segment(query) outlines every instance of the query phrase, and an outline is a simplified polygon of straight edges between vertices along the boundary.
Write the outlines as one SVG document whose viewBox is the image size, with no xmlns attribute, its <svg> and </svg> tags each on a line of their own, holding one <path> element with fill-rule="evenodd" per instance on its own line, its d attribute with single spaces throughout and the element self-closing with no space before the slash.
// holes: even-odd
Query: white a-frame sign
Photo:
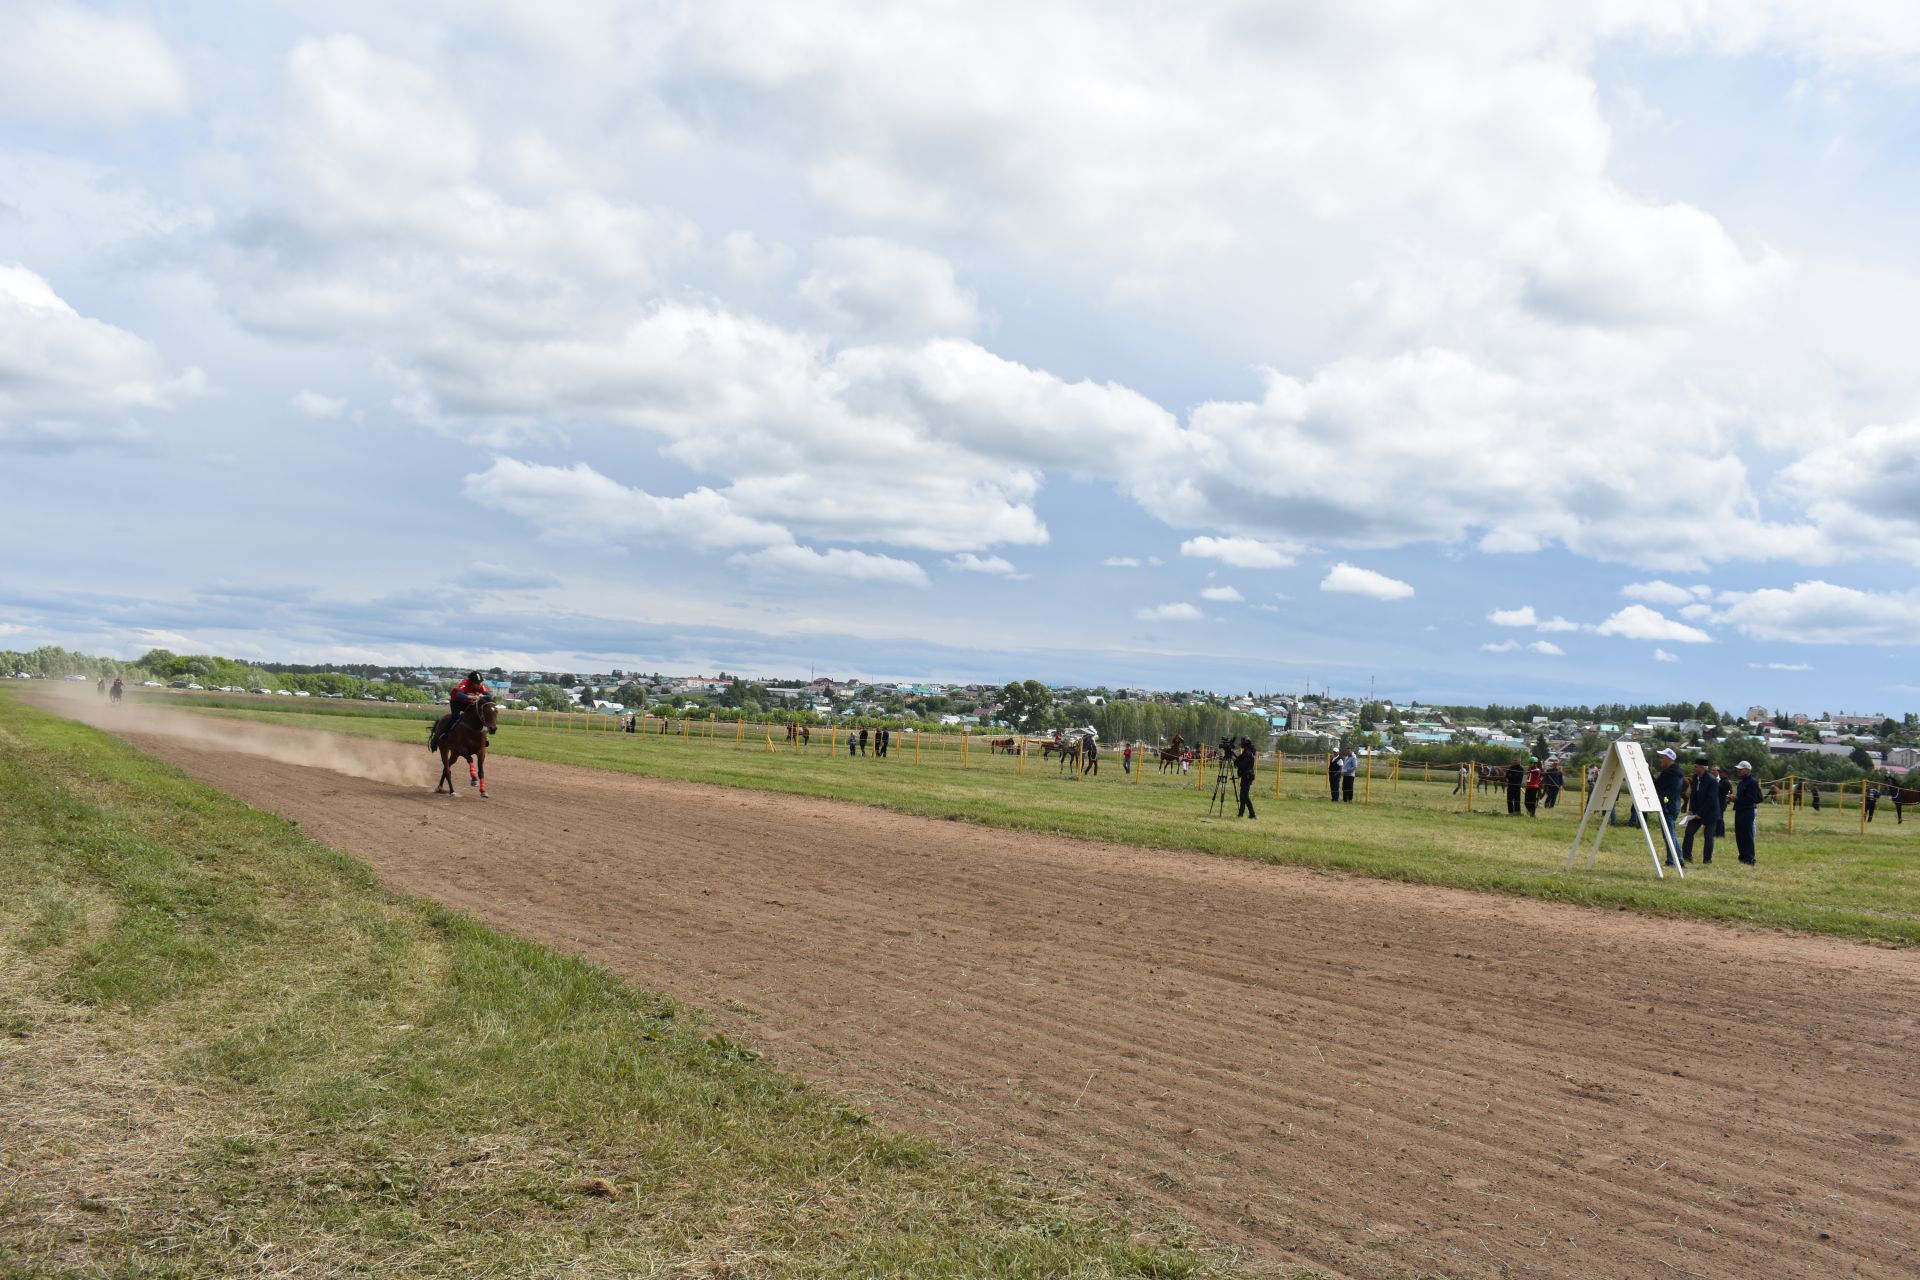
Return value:
<svg viewBox="0 0 1920 1280">
<path fill-rule="evenodd" d="M 1652 776 L 1639 742 L 1617 741 L 1610 745 L 1594 788 L 1590 793 L 1564 869 L 1570 869 L 1578 853 L 1589 819 L 1594 821 L 1597 829 L 1586 867 L 1591 870 L 1609 822 L 1607 817 L 1622 789 L 1628 790 L 1658 878 L 1663 878 L 1662 859 L 1655 846 L 1652 830 L 1658 827 L 1676 872 L 1684 878 L 1679 847 L 1659 801 Z"/>
</svg>

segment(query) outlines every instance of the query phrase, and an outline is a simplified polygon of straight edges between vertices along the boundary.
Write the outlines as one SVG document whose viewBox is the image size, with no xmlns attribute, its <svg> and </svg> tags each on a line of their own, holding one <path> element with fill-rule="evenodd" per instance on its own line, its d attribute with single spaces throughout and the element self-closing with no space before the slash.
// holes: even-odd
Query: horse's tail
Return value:
<svg viewBox="0 0 1920 1280">
<path fill-rule="evenodd" d="M 437 751 L 440 745 L 441 731 L 441 720 L 436 720 L 430 726 L 428 747 L 430 751 Z"/>
</svg>

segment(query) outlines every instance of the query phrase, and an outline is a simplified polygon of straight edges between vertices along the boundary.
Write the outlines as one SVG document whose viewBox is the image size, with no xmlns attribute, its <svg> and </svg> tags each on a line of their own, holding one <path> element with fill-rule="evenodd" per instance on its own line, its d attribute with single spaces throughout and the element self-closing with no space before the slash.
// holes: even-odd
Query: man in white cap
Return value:
<svg viewBox="0 0 1920 1280">
<path fill-rule="evenodd" d="M 1655 790 L 1660 802 L 1671 848 L 1677 848 L 1678 842 L 1676 835 L 1680 802 L 1684 779 L 1677 761 L 1677 753 L 1670 747 L 1661 749 L 1657 756 L 1663 764 L 1654 779 Z"/>
<path fill-rule="evenodd" d="M 1737 775 L 1733 801 L 1736 845 L 1740 863 L 1756 866 L 1755 837 L 1757 810 L 1762 798 L 1762 789 L 1754 776 L 1750 762 L 1743 760 L 1736 765 Z"/>
</svg>

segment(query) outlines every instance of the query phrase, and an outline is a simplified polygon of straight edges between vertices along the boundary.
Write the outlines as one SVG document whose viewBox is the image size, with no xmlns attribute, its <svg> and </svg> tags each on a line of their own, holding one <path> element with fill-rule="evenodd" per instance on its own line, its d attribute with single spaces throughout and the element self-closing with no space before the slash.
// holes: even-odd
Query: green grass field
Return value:
<svg viewBox="0 0 1920 1280">
<path fill-rule="evenodd" d="M 909 736 L 898 738 L 891 759 L 853 758 L 819 738 L 806 750 L 768 749 L 764 738 L 736 739 L 732 725 L 695 725 L 690 737 L 572 731 L 507 721 L 495 741 L 490 780 L 498 797 L 511 798 L 513 757 L 844 800 L 916 814 L 1172 849 L 1188 849 L 1407 880 L 1651 912 L 1730 920 L 1907 944 L 1920 943 L 1920 818 L 1899 827 L 1887 805 L 1862 837 L 1856 810 L 1800 811 L 1789 836 L 1782 807 L 1762 808 L 1757 869 L 1738 865 L 1729 835 L 1713 865 L 1657 881 L 1638 829 L 1610 829 L 1593 870 L 1561 871 L 1580 814 L 1574 791 L 1537 819 L 1507 817 L 1500 792 L 1477 794 L 1471 814 L 1446 780 L 1372 778 L 1369 804 L 1329 804 L 1324 774 L 1289 770 L 1275 799 L 1270 761 L 1255 790 L 1261 817 L 1256 823 L 1208 817 L 1212 778 L 1148 772 L 1137 783 L 1121 771 L 1117 752 L 1105 754 L 1098 778 L 1064 781 L 1053 764 L 989 754 L 977 738 L 964 767 L 951 743 L 916 753 Z M 272 706 L 207 706 L 206 713 L 424 744 L 424 714 L 342 704 L 284 711 Z M 422 749 L 423 787 L 436 772 Z"/>
<path fill-rule="evenodd" d="M 1227 1274 L 1178 1232 L 1100 1219 L 1070 1189 L 968 1163 L 912 1136 L 889 1132 L 707 1030 L 687 1007 L 625 984 L 594 965 L 501 935 L 440 907 L 387 893 L 366 866 L 99 733 L 0 696 L 0 1277 L 677 1275 L 691 1277 L 1167 1277 Z M 407 725 L 364 719 L 353 727 L 375 733 Z"/>
</svg>

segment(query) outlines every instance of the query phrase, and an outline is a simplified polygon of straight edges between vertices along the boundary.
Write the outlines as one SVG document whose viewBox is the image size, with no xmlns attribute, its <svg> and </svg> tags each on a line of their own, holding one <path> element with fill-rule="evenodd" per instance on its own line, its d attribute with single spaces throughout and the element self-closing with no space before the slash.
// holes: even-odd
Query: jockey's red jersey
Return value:
<svg viewBox="0 0 1920 1280">
<path fill-rule="evenodd" d="M 453 687 L 450 696 L 457 701 L 467 701 L 489 696 L 490 692 L 484 681 L 476 681 L 464 679 Z"/>
</svg>

